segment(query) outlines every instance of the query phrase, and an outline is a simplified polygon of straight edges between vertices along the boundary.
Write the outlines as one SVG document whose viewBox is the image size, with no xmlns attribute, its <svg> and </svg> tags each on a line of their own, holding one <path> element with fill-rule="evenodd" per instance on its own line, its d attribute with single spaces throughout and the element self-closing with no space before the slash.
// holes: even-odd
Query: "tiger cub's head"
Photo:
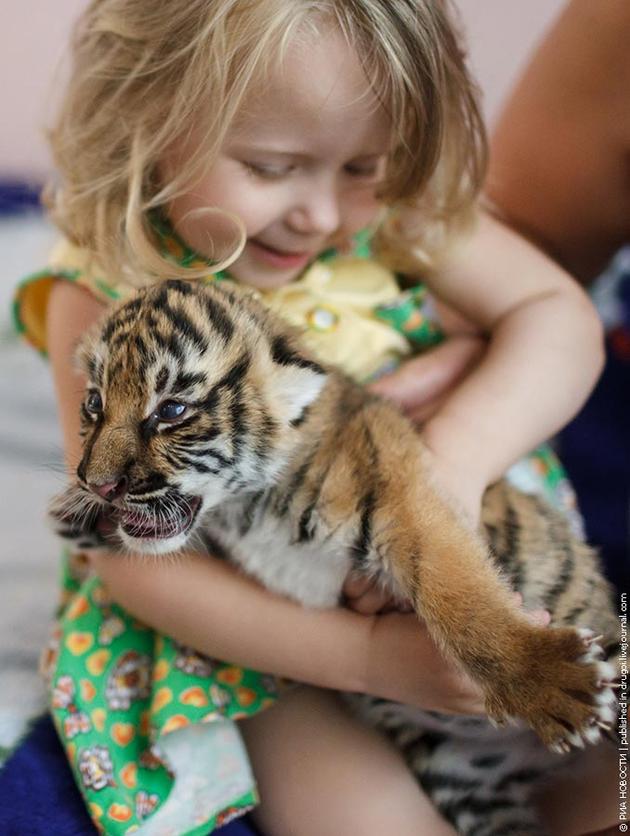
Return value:
<svg viewBox="0 0 630 836">
<path fill-rule="evenodd" d="M 143 290 L 110 313 L 79 347 L 78 358 L 88 382 L 82 409 L 83 456 L 77 470 L 78 484 L 52 512 L 80 537 L 80 526 L 105 515 L 125 546 L 137 552 L 162 553 L 182 548 L 204 512 L 236 494 L 259 491 L 277 482 L 300 441 L 301 426 L 306 410 L 318 397 L 327 379 L 327 372 L 300 348 L 291 331 L 252 297 L 223 285 L 168 281 Z"/>
</svg>

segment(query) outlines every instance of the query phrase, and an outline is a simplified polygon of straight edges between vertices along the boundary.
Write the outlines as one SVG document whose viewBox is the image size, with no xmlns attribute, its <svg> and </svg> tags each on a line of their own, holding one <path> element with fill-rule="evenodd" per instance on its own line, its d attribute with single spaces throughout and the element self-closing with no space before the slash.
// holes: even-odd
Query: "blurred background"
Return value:
<svg viewBox="0 0 630 836">
<path fill-rule="evenodd" d="M 51 165 L 43 129 L 54 109 L 64 82 L 62 62 L 72 23 L 86 0 L 65 0 L 61 3 L 43 3 L 39 0 L 4 4 L 0 41 L 0 86 L 4 116 L 0 136 L 0 251 L 4 260 L 0 285 L 0 418 L 0 528 L 3 533 L 0 566 L 0 759 L 23 733 L 29 719 L 43 707 L 43 689 L 37 674 L 37 660 L 55 604 L 58 548 L 43 522 L 46 499 L 64 483 L 61 450 L 51 383 L 45 361 L 19 340 L 11 324 L 11 298 L 19 279 L 43 267 L 55 233 L 36 207 L 39 187 L 51 173 Z M 485 115 L 490 124 L 533 47 L 563 5 L 563 0 L 458 0 L 468 38 L 471 64 L 483 90 Z"/>
</svg>

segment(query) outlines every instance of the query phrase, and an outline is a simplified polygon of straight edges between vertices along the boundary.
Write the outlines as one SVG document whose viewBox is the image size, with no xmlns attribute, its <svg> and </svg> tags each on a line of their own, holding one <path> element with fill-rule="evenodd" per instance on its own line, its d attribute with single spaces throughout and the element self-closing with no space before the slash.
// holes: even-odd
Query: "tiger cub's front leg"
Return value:
<svg viewBox="0 0 630 836">
<path fill-rule="evenodd" d="M 447 654 L 459 662 L 484 691 L 486 709 L 490 718 L 499 723 L 517 717 L 524 719 L 549 748 L 559 751 L 598 740 L 601 726 L 612 722 L 614 696 L 607 682 L 616 674 L 611 665 L 597 661 L 598 648 L 590 631 L 534 626 L 514 605 L 509 588 L 498 575 L 484 544 L 462 524 L 439 495 L 426 491 L 422 504 L 431 508 L 428 525 L 407 506 L 399 509 L 395 525 L 381 520 L 391 570 L 400 585 L 407 590 L 419 616 L 423 618 L 433 636 Z"/>
<path fill-rule="evenodd" d="M 463 523 L 430 482 L 426 465 L 426 453 L 416 435 L 412 441 L 390 411 L 375 405 L 364 410 L 345 430 L 352 438 L 337 457 L 326 481 L 333 487 L 320 493 L 325 512 L 330 521 L 354 514 L 354 549 L 359 567 L 374 574 L 383 569 L 414 604 L 416 610 L 441 648 L 483 688 L 488 716 L 499 724 L 520 716 L 550 748 L 560 751 L 600 739 L 600 727 L 613 722 L 614 695 L 608 681 L 616 675 L 612 666 L 596 660 L 600 649 L 589 630 L 534 626 L 515 605 L 509 585 L 499 576 L 484 542 Z M 378 460 L 378 450 L 388 450 L 388 456 Z M 357 497 L 357 490 L 362 498 L 352 506 L 350 497 Z"/>
</svg>

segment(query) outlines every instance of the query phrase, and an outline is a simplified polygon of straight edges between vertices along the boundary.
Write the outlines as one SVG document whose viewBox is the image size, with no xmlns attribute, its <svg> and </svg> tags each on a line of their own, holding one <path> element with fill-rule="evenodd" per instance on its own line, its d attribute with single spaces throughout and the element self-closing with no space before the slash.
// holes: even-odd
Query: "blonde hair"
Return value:
<svg viewBox="0 0 630 836">
<path fill-rule="evenodd" d="M 323 20 L 335 22 L 360 59 L 370 84 L 391 119 L 395 136 L 380 196 L 389 209 L 375 239 L 382 256 L 399 269 L 430 266 L 472 215 L 486 167 L 486 142 L 474 85 L 470 79 L 447 0 L 160 0 L 92 0 L 78 23 L 73 39 L 74 67 L 62 107 L 50 137 L 61 181 L 48 190 L 48 204 L 54 220 L 74 244 L 87 248 L 108 276 L 124 273 L 138 285 L 175 273 L 192 277 L 208 270 L 176 266 L 162 254 L 151 225 L 150 212 L 165 206 L 213 162 L 252 84 L 258 82 L 303 23 Z M 156 167 L 169 145 L 183 138 L 193 147 L 188 159 L 171 183 L 159 183 Z M 193 141 L 192 126 L 204 118 L 203 140 Z"/>
</svg>

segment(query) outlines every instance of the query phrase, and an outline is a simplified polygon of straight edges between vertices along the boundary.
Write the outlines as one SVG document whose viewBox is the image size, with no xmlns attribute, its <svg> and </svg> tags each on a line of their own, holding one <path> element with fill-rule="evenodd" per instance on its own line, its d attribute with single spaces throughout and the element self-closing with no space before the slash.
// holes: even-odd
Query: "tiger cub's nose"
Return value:
<svg viewBox="0 0 630 836">
<path fill-rule="evenodd" d="M 127 492 L 128 480 L 126 476 L 122 476 L 118 481 L 113 481 L 100 484 L 96 483 L 89 483 L 90 490 L 97 494 L 107 501 L 111 502 L 116 499 L 122 497 Z"/>
</svg>

